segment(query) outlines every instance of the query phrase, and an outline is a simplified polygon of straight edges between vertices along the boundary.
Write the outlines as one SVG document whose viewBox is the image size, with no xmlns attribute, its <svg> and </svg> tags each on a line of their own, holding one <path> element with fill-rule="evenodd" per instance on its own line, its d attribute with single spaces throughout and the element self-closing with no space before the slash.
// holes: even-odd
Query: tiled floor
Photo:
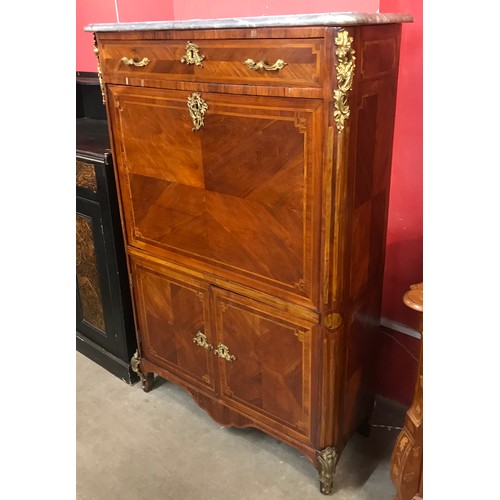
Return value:
<svg viewBox="0 0 500 500">
<path fill-rule="evenodd" d="M 308 460 L 296 450 L 254 429 L 234 429 L 221 427 L 193 402 L 189 394 L 179 387 L 158 378 L 151 393 L 144 393 L 139 385 L 129 386 L 77 352 L 77 500 L 285 500 L 323 499 L 344 500 L 391 500 L 395 494 L 389 475 L 389 463 L 393 445 L 403 421 L 406 408 L 379 397 L 372 419 L 372 431 L 368 438 L 355 434 L 344 451 L 337 466 L 333 497 L 326 497 L 319 493 L 317 472 Z"/>
</svg>

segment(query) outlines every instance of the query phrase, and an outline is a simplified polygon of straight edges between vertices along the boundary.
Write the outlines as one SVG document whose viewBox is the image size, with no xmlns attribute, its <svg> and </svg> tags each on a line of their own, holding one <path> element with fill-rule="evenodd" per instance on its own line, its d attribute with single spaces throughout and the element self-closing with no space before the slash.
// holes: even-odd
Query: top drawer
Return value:
<svg viewBox="0 0 500 500">
<path fill-rule="evenodd" d="M 99 58 L 105 82 L 118 83 L 115 78 L 150 79 L 241 84 L 313 87 L 321 87 L 321 56 L 323 48 L 323 39 L 279 39 L 179 40 L 101 40 L 99 44 Z M 139 84 L 141 83 L 132 81 L 126 83 Z"/>
</svg>

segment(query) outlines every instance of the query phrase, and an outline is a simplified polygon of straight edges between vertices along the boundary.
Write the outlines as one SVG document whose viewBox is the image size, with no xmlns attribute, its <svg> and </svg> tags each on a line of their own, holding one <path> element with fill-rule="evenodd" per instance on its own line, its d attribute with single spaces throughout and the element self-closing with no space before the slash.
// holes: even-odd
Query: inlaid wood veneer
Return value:
<svg viewBox="0 0 500 500">
<path fill-rule="evenodd" d="M 87 29 L 95 33 L 110 126 L 137 325 L 139 350 L 133 361 L 147 392 L 151 389 L 153 372 L 184 387 L 204 410 L 222 425 L 241 427 L 253 426 L 299 449 L 318 468 L 321 493 L 332 494 L 336 462 L 352 433 L 368 421 L 374 400 L 375 356 L 379 326 L 401 24 L 412 20 L 409 15 L 355 13 L 268 17 L 226 20 L 91 25 Z"/>
</svg>

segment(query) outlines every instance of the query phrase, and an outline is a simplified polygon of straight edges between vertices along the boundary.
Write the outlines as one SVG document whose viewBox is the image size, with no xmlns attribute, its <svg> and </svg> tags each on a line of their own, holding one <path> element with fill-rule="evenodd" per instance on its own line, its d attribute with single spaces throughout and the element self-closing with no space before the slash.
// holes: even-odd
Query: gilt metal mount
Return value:
<svg viewBox="0 0 500 500">
<path fill-rule="evenodd" d="M 214 355 L 215 354 L 219 357 L 231 362 L 236 360 L 236 357 L 229 352 L 229 348 L 225 345 L 221 343 L 219 343 L 217 347 L 214 351 Z"/>
<path fill-rule="evenodd" d="M 206 335 L 202 332 L 200 331 L 199 330 L 193 339 L 193 343 L 207 350 L 213 350 L 213 345 L 209 343 L 208 343 Z"/>
<path fill-rule="evenodd" d="M 334 330 L 341 326 L 342 322 L 342 316 L 338 313 L 331 312 L 326 314 L 325 314 L 324 318 L 323 323 L 326 328 L 330 330 Z"/>
<path fill-rule="evenodd" d="M 153 386 L 154 375 L 150 373 L 146 374 L 143 372 L 141 364 L 141 359 L 137 350 L 136 350 L 132 358 L 131 357 L 130 365 L 133 372 L 137 373 L 140 379 L 142 387 L 145 392 L 149 392 Z"/>
<path fill-rule="evenodd" d="M 352 90 L 355 66 L 355 52 L 352 48 L 353 38 L 349 34 L 347 30 L 340 30 L 335 39 L 337 62 L 336 67 L 337 89 L 333 91 L 334 107 L 334 117 L 337 127 L 341 133 L 344 129 L 346 120 L 350 117 L 350 110 L 348 100 L 348 93 Z"/>
<path fill-rule="evenodd" d="M 182 57 L 180 61 L 189 65 L 194 64 L 198 66 L 203 66 L 202 62 L 205 58 L 205 56 L 201 54 L 198 46 L 192 42 L 188 41 L 186 45 L 186 54 Z"/>
<path fill-rule="evenodd" d="M 330 495 L 333 491 L 333 477 L 335 473 L 336 465 L 339 459 L 339 455 L 334 447 L 329 447 L 317 452 L 317 456 L 319 467 L 320 492 L 326 495 Z"/>
<path fill-rule="evenodd" d="M 121 60 L 125 65 L 130 66 L 139 67 L 143 67 L 148 65 L 150 61 L 150 59 L 146 57 L 139 61 L 137 61 L 132 58 L 122 57 Z"/>
<path fill-rule="evenodd" d="M 208 109 L 208 105 L 203 99 L 200 94 L 195 92 L 190 96 L 188 97 L 187 102 L 189 112 L 193 122 L 194 127 L 192 129 L 193 132 L 199 130 L 204 124 L 204 118 L 205 114 Z"/>
<path fill-rule="evenodd" d="M 267 71 L 278 71 L 288 64 L 283 60 L 279 59 L 272 65 L 266 64 L 268 63 L 263 60 L 258 61 L 260 62 L 256 62 L 252 59 L 247 59 L 244 63 L 247 67 L 251 69 L 256 71 L 260 69 L 263 69 Z"/>
<path fill-rule="evenodd" d="M 102 101 L 104 105 L 106 103 L 105 98 L 105 93 L 103 80 L 102 75 L 102 71 L 100 63 L 99 54 L 99 50 L 98 48 L 96 35 L 94 32 L 94 39 L 93 50 L 95 55 L 97 59 L 97 71 L 100 88 L 102 97 Z"/>
</svg>

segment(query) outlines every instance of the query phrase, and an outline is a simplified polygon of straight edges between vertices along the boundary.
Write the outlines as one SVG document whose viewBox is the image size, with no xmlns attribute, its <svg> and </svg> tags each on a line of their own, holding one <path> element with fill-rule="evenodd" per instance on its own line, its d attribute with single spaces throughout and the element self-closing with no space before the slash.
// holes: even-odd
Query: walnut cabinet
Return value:
<svg viewBox="0 0 500 500">
<path fill-rule="evenodd" d="M 146 391 L 151 389 L 154 373 L 184 387 L 217 422 L 230 426 L 253 426 L 301 450 L 318 469 L 321 492 L 332 493 L 335 465 L 350 435 L 369 418 L 374 396 L 373 382 L 380 311 L 401 24 L 412 19 L 403 15 L 341 15 L 329 14 L 242 19 L 87 26 L 94 33 L 103 93 L 107 107 L 138 336 L 138 351 L 132 361 Z"/>
</svg>

